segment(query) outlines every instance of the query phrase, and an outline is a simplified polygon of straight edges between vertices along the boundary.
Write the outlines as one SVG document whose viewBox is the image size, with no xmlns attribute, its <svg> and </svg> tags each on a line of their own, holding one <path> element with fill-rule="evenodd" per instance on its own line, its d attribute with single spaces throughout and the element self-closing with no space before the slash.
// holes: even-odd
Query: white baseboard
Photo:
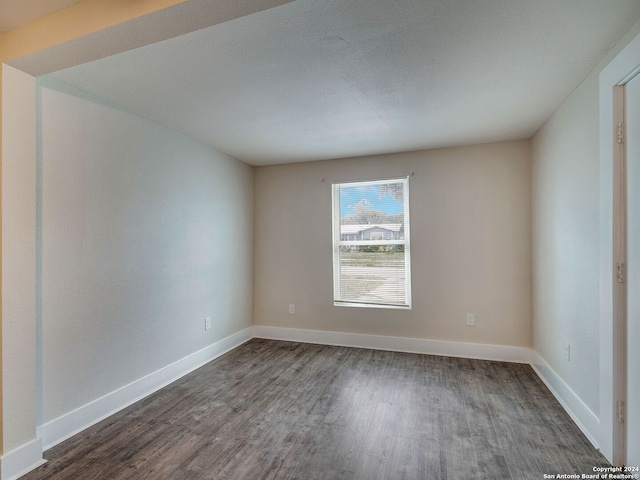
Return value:
<svg viewBox="0 0 640 480">
<path fill-rule="evenodd" d="M 597 439 L 597 434 L 600 430 L 599 419 L 574 391 L 561 379 L 538 353 L 526 347 L 516 347 L 410 338 L 309 330 L 266 326 L 253 326 L 253 337 L 260 338 L 352 347 L 435 355 L 530 364 L 534 370 L 596 449 L 600 448 Z"/>
<path fill-rule="evenodd" d="M 36 439 L 23 445 L 18 448 L 3 455 L 0 459 L 1 480 L 14 480 L 43 464 L 47 462 L 42 457 L 42 443 L 40 439 Z"/>
<path fill-rule="evenodd" d="M 433 340 L 414 338 L 396 337 L 362 334 L 309 330 L 264 326 L 253 326 L 253 336 L 259 338 L 303 342 L 308 343 L 342 346 L 434 355 L 522 363 L 530 363 L 530 349 L 525 347 L 519 347 Z"/>
<path fill-rule="evenodd" d="M 142 378 L 72 411 L 45 424 L 37 429 L 37 437 L 41 440 L 45 450 L 69 438 L 79 432 L 136 402 L 216 358 L 244 343 L 252 338 L 252 328 L 249 327 L 215 343 Z"/>
<path fill-rule="evenodd" d="M 45 462 L 42 458 L 42 451 L 51 447 L 158 390 L 205 364 L 253 338 L 259 338 L 393 351 L 530 364 L 592 444 L 598 449 L 597 434 L 599 430 L 599 419 L 570 387 L 561 379 L 538 353 L 526 347 L 519 347 L 411 338 L 262 326 L 253 326 L 236 333 L 182 359 L 43 425 L 37 429 L 37 439 L 1 457 L 2 473 L 0 480 L 13 480 Z"/>
<path fill-rule="evenodd" d="M 598 417 L 547 363 L 538 352 L 532 350 L 531 361 L 531 365 L 534 370 L 577 425 L 597 450 L 601 449 L 597 440 L 597 435 L 600 430 L 600 422 Z"/>
</svg>

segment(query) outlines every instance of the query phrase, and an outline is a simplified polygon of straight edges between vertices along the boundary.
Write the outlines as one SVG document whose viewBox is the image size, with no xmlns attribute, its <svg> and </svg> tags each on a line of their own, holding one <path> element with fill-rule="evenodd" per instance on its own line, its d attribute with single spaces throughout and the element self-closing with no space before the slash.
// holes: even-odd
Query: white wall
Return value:
<svg viewBox="0 0 640 480">
<path fill-rule="evenodd" d="M 599 220 L 598 97 L 598 78 L 592 75 L 574 93 L 554 116 L 545 123 L 532 141 L 533 253 L 534 348 L 546 361 L 571 387 L 590 409 L 597 413 L 599 398 L 598 392 L 599 348 L 598 338 L 599 254 L 598 246 Z M 565 360 L 565 343 L 570 343 L 570 361 Z"/>
<path fill-rule="evenodd" d="M 602 361 L 611 361 L 600 357 L 601 347 L 600 336 L 612 334 L 601 331 L 600 306 L 601 273 L 600 260 L 601 217 L 599 137 L 599 74 L 612 58 L 640 32 L 640 23 L 637 23 L 541 128 L 532 139 L 532 183 L 533 333 L 534 363 L 594 443 L 601 445 L 607 456 L 611 454 L 611 432 L 600 425 L 610 425 L 613 410 L 602 404 L 603 392 L 599 391 L 605 383 L 600 377 Z M 570 361 L 565 360 L 564 349 L 567 343 L 571 345 Z"/>
<path fill-rule="evenodd" d="M 2 141 L 2 265 L 2 373 L 3 377 L 2 400 L 3 453 L 7 454 L 19 447 L 34 441 L 36 432 L 36 343 L 35 260 L 36 162 L 35 127 L 36 123 L 35 78 L 3 64 Z M 9 469 L 3 463 L 3 471 Z"/>
<path fill-rule="evenodd" d="M 141 118 L 93 100 L 43 85 L 40 89 L 41 100 L 42 234 L 42 420 L 44 424 L 252 325 L 253 168 L 192 140 Z M 204 317 L 212 316 L 212 329 L 204 331 Z"/>
<path fill-rule="evenodd" d="M 517 141 L 476 146 L 320 162 L 283 165 L 257 168 L 255 175 L 255 325 L 303 329 L 528 347 L 531 339 L 530 202 L 529 142 Z M 411 311 L 367 308 L 334 307 L 333 303 L 331 222 L 331 182 L 336 181 L 377 179 L 411 174 L 410 193 L 413 307 Z M 467 311 L 476 313 L 477 326 L 472 328 L 465 325 Z M 288 303 L 296 303 L 296 315 L 288 315 Z"/>
</svg>

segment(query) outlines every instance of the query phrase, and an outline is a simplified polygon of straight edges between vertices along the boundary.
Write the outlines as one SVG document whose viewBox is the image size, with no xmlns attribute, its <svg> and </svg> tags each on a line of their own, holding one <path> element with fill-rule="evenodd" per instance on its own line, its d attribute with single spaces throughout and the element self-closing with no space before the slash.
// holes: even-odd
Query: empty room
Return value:
<svg viewBox="0 0 640 480">
<path fill-rule="evenodd" d="M 0 479 L 440 479 L 640 478 L 640 189 L 640 0 L 0 0 L 1 320 Z"/>
</svg>

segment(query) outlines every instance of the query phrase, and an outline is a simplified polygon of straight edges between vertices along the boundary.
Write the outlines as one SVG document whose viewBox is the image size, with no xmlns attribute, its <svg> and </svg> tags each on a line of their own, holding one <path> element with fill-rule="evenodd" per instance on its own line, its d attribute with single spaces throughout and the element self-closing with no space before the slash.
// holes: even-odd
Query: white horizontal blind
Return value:
<svg viewBox="0 0 640 480">
<path fill-rule="evenodd" d="M 367 306 L 384 306 L 410 309 L 410 250 L 409 235 L 408 178 L 397 179 L 333 184 L 333 242 L 334 274 L 334 301 L 336 305 Z"/>
</svg>

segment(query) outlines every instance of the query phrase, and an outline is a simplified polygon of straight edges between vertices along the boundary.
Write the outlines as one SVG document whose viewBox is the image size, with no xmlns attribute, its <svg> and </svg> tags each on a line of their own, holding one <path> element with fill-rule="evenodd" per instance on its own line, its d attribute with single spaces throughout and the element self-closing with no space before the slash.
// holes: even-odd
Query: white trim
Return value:
<svg viewBox="0 0 640 480">
<path fill-rule="evenodd" d="M 599 381 L 600 399 L 599 397 L 600 431 L 598 436 L 602 451 L 607 460 L 615 464 L 624 452 L 619 451 L 621 447 L 614 441 L 616 393 L 618 389 L 615 376 L 617 370 L 614 360 L 614 346 L 619 340 L 614 332 L 614 306 L 613 209 L 613 192 L 614 176 L 613 172 L 614 152 L 613 140 L 614 110 L 613 87 L 621 84 L 637 73 L 640 66 L 640 35 L 638 35 L 602 70 L 599 77 L 600 163 L 599 205 L 600 221 L 599 247 L 600 251 L 600 329 L 599 336 L 600 340 L 599 353 L 600 360 Z"/>
<path fill-rule="evenodd" d="M 43 459 L 42 452 L 43 452 L 41 439 L 35 439 L 30 442 L 25 444 L 14 450 L 0 457 L 0 462 L 1 480 L 13 480 L 18 478 L 32 470 L 47 462 Z"/>
<path fill-rule="evenodd" d="M 249 327 L 238 332 L 131 383 L 49 422 L 43 425 L 37 429 L 37 436 L 42 440 L 45 450 L 63 441 L 162 388 L 216 358 L 246 342 L 252 338 L 252 329 Z"/>
<path fill-rule="evenodd" d="M 538 353 L 526 347 L 483 344 L 400 337 L 262 326 L 253 326 L 236 333 L 157 371 L 38 428 L 38 439 L 2 457 L 2 480 L 13 480 L 44 463 L 42 456 L 42 443 L 47 449 L 169 384 L 214 359 L 239 346 L 252 338 L 259 338 L 402 352 L 529 364 L 593 445 L 600 450 L 597 440 L 601 426 L 597 416 L 545 361 Z"/>
<path fill-rule="evenodd" d="M 403 202 L 404 224 L 404 230 L 405 246 L 404 250 L 405 258 L 405 291 L 406 305 L 411 309 L 412 303 L 412 289 L 411 252 L 411 238 L 410 215 L 410 190 L 409 181 L 410 177 L 406 177 L 403 183 Z"/>
<path fill-rule="evenodd" d="M 396 337 L 351 333 L 287 328 L 264 326 L 253 326 L 253 337 L 267 339 L 291 341 L 328 345 L 332 345 L 402 352 L 499 361 L 518 363 L 530 363 L 530 349 L 525 347 L 519 347 L 434 340 L 415 338 Z"/>
<path fill-rule="evenodd" d="M 334 301 L 334 306 L 343 307 L 368 308 L 394 309 L 406 310 L 410 310 L 412 309 L 410 305 L 398 304 L 396 305 L 392 304 L 370 303 L 360 303 L 345 301 Z"/>
<path fill-rule="evenodd" d="M 599 418 L 547 363 L 537 352 L 525 347 L 519 347 L 399 337 L 394 337 L 338 332 L 263 326 L 253 326 L 253 336 L 259 338 L 328 345 L 332 345 L 434 355 L 529 364 L 576 424 L 596 449 L 601 450 L 597 440 L 601 427 Z"/>
<path fill-rule="evenodd" d="M 336 181 L 332 182 L 333 185 L 337 185 L 345 187 L 366 187 L 371 186 L 382 185 L 394 182 L 403 182 L 408 179 L 411 175 L 403 175 L 405 176 L 392 177 L 380 179 L 370 180 L 360 180 L 340 181 Z"/>
<path fill-rule="evenodd" d="M 597 439 L 600 428 L 600 421 L 597 416 L 570 387 L 547 363 L 544 359 L 537 351 L 533 350 L 531 354 L 531 366 L 543 382 L 549 389 L 554 396 L 596 449 L 600 449 Z"/>
</svg>

